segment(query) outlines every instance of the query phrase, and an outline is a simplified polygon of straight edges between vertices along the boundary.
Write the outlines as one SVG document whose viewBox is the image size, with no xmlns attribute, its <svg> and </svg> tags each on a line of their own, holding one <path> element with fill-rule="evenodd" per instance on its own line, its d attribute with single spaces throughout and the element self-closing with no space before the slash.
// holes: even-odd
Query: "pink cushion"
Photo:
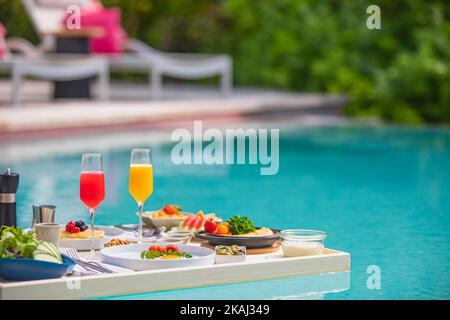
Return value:
<svg viewBox="0 0 450 320">
<path fill-rule="evenodd" d="M 116 54 L 122 52 L 123 50 L 126 39 L 126 34 L 120 25 L 121 13 L 118 8 L 96 8 L 96 10 L 90 10 L 81 14 L 81 28 L 92 27 L 101 27 L 103 30 L 103 36 L 91 39 L 91 51 L 95 53 Z"/>
<path fill-rule="evenodd" d="M 104 10 L 104 8 L 101 2 L 101 1 L 90 0 L 85 3 L 84 3 L 82 7 L 82 11 L 85 13 L 89 13 L 98 12 Z"/>
<path fill-rule="evenodd" d="M 6 30 L 4 26 L 0 23 L 0 59 L 4 58 L 6 55 L 8 51 L 6 45 L 5 38 L 6 34 Z"/>
</svg>

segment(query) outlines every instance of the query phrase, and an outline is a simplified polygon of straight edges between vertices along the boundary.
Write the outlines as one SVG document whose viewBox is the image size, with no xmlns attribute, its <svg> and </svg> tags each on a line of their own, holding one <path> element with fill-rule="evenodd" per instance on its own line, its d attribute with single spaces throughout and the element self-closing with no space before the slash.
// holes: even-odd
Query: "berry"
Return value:
<svg viewBox="0 0 450 320">
<path fill-rule="evenodd" d="M 76 227 L 77 227 L 81 230 L 79 231 L 83 231 L 87 230 L 88 227 L 87 226 L 83 220 L 80 220 L 75 222 Z"/>
<path fill-rule="evenodd" d="M 66 225 L 65 227 L 65 231 L 71 233 L 78 233 L 80 232 L 80 228 L 76 226 L 76 225 L 73 221 L 69 221 Z"/>
<path fill-rule="evenodd" d="M 73 221 L 69 221 L 66 225 L 65 229 L 66 229 L 67 232 L 71 232 L 70 231 L 74 226 L 75 228 L 75 223 Z"/>
<path fill-rule="evenodd" d="M 207 233 L 215 233 L 217 229 L 217 224 L 213 221 L 209 220 L 205 222 L 204 228 Z"/>
</svg>

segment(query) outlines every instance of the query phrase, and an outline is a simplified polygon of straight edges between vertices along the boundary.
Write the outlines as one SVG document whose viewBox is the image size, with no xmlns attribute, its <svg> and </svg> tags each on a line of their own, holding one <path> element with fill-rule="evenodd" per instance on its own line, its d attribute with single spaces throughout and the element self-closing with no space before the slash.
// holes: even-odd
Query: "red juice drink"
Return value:
<svg viewBox="0 0 450 320">
<path fill-rule="evenodd" d="M 88 172 L 81 172 L 80 177 L 80 197 L 81 201 L 85 204 L 88 209 L 96 209 L 101 203 L 105 199 L 104 176 L 104 171 L 90 171 Z"/>
</svg>

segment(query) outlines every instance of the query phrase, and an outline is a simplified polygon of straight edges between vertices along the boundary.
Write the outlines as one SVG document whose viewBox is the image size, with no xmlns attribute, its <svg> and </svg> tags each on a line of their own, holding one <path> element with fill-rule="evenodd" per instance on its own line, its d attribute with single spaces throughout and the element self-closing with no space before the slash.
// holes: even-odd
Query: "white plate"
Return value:
<svg viewBox="0 0 450 320">
<path fill-rule="evenodd" d="M 185 267 L 198 266 L 205 266 L 214 264 L 215 254 L 213 250 L 199 246 L 185 245 L 176 245 L 179 249 L 192 255 L 192 258 L 188 258 L 176 260 L 142 259 L 139 257 L 141 252 L 148 249 L 151 245 L 163 246 L 167 245 L 164 243 L 137 244 L 111 247 L 105 248 L 100 251 L 102 257 L 102 261 L 106 263 L 138 271 L 160 269 Z"/>
<path fill-rule="evenodd" d="M 125 232 L 118 228 L 106 226 L 96 226 L 95 229 L 102 230 L 105 232 L 105 236 L 102 238 L 98 238 L 94 239 L 94 247 L 97 251 L 103 248 L 105 243 L 109 241 L 113 238 L 123 234 Z M 82 251 L 85 250 L 90 250 L 91 242 L 91 238 L 87 239 L 59 239 L 59 246 L 66 248 L 71 248 Z M 60 227 L 64 229 L 64 226 Z"/>
</svg>

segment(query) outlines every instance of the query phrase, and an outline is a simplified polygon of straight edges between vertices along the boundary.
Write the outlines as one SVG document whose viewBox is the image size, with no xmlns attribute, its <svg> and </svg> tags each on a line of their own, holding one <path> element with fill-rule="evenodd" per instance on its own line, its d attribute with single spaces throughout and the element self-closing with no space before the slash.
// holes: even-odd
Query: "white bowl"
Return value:
<svg viewBox="0 0 450 320">
<path fill-rule="evenodd" d="M 175 239 L 180 240 L 183 242 L 181 243 L 187 244 L 191 241 L 192 237 L 192 235 L 173 234 L 172 234 L 168 234 L 161 240 L 168 239 L 173 240 Z"/>
<path fill-rule="evenodd" d="M 173 227 L 171 230 L 167 231 L 167 234 L 170 235 L 176 235 L 191 236 L 191 237 L 193 236 L 195 232 L 188 230 L 179 230 L 179 227 Z"/>
<path fill-rule="evenodd" d="M 143 220 L 145 224 L 151 227 L 155 227 L 157 228 L 162 227 L 166 227 L 166 230 L 170 230 L 171 228 L 179 226 L 181 222 L 185 220 L 188 216 L 191 213 L 181 212 L 181 213 L 186 215 L 185 217 L 179 218 L 154 218 L 153 219 L 152 214 L 158 211 L 148 211 L 143 213 Z"/>
<path fill-rule="evenodd" d="M 146 244 L 136 244 L 104 248 L 100 252 L 102 257 L 102 261 L 106 263 L 134 270 L 138 271 L 160 269 L 185 267 L 198 266 L 204 266 L 213 265 L 215 260 L 214 258 L 215 254 L 213 250 L 211 249 L 198 246 L 186 245 L 176 245 L 179 249 L 192 255 L 192 258 L 188 258 L 176 260 L 144 259 L 140 259 L 140 253 L 145 250 L 147 250 L 152 245 L 158 245 L 156 246 L 167 245 L 164 243 L 150 243 Z"/>
<path fill-rule="evenodd" d="M 215 254 L 216 252 L 215 259 L 215 263 L 217 264 L 234 263 L 245 262 L 247 254 L 246 253 L 246 247 L 244 246 L 239 246 L 241 250 L 242 250 L 244 254 L 240 255 L 223 255 L 217 254 L 218 249 L 223 246 L 215 246 Z"/>
<path fill-rule="evenodd" d="M 163 238 L 161 239 L 157 239 L 156 242 L 158 243 L 175 244 L 186 244 L 182 239 L 170 238 Z"/>
</svg>

